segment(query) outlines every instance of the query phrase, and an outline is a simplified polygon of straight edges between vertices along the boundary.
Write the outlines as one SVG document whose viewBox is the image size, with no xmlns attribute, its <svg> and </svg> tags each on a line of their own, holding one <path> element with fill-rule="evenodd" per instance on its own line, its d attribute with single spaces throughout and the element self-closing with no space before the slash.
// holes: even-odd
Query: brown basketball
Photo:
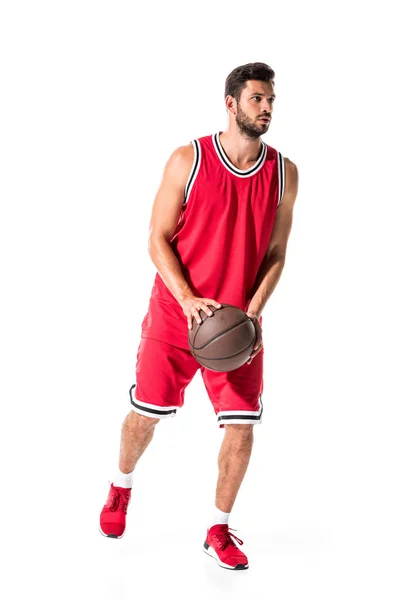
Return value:
<svg viewBox="0 0 400 600">
<path fill-rule="evenodd" d="M 202 310 L 198 311 L 203 323 L 199 324 L 193 316 L 193 327 L 189 331 L 188 337 L 190 350 L 192 354 L 200 364 L 211 370 L 225 372 L 234 370 L 246 363 L 252 353 L 256 338 L 256 330 L 253 322 L 245 312 L 235 306 L 223 303 L 220 309 L 208 304 L 208 306 L 213 313 L 210 317 Z"/>
</svg>

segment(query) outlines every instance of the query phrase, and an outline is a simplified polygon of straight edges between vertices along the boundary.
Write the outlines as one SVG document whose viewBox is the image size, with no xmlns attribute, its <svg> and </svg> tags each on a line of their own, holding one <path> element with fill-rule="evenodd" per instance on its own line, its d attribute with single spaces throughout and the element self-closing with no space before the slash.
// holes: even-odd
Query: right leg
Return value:
<svg viewBox="0 0 400 600">
<path fill-rule="evenodd" d="M 125 419 L 122 426 L 119 468 L 122 473 L 131 473 L 134 469 L 139 459 L 149 444 L 154 434 L 154 428 L 159 419 L 141 415 L 132 410 Z M 100 532 L 107 537 L 119 538 L 123 536 L 125 530 L 127 509 L 130 501 L 131 493 L 131 486 L 125 485 L 111 483 L 111 486 L 107 500 L 101 512 L 100 519 Z"/>
<path fill-rule="evenodd" d="M 153 438 L 155 426 L 160 419 L 145 416 L 137 413 L 132 409 L 125 419 L 122 426 L 119 462 L 119 470 L 124 473 L 129 473 L 133 471 L 139 459 Z"/>
<path fill-rule="evenodd" d="M 132 488 L 132 472 L 153 437 L 155 425 L 162 419 L 172 417 L 176 414 L 178 408 L 183 405 L 185 388 L 192 379 L 199 367 L 199 363 L 194 359 L 189 350 L 179 348 L 164 342 L 149 338 L 142 338 L 138 349 L 136 371 L 136 382 L 130 389 L 130 400 L 134 408 L 126 417 L 122 425 L 119 464 L 119 471 L 111 484 L 108 498 L 100 516 L 100 531 L 104 536 L 121 538 L 125 530 L 126 516 Z"/>
</svg>

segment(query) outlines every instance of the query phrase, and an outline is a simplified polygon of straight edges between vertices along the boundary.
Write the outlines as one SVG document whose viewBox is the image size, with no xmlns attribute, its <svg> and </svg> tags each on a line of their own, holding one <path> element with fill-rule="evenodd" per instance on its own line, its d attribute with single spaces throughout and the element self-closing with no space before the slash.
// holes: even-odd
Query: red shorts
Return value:
<svg viewBox="0 0 400 600">
<path fill-rule="evenodd" d="M 164 418 L 176 415 L 177 409 L 183 406 L 185 389 L 200 368 L 205 386 L 217 417 L 217 423 L 221 428 L 226 424 L 254 424 L 261 423 L 262 412 L 263 370 L 263 347 L 250 364 L 246 363 L 239 368 L 229 372 L 219 372 L 210 370 L 200 365 L 188 350 L 171 345 L 165 342 L 142 336 L 137 354 L 136 373 L 136 382 L 130 389 L 132 409 L 140 414 L 155 418 Z"/>
</svg>

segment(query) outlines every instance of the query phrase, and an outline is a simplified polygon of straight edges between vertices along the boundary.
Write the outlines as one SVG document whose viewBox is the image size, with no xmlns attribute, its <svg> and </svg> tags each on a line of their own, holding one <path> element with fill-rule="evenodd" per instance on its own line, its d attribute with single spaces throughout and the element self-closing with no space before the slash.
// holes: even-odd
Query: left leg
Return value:
<svg viewBox="0 0 400 600">
<path fill-rule="evenodd" d="M 253 425 L 245 424 L 225 424 L 225 433 L 218 459 L 219 473 L 216 494 L 216 508 L 226 514 L 221 516 L 227 518 L 232 508 L 249 463 L 253 442 Z M 218 564 L 222 567 L 235 570 L 248 569 L 248 561 L 246 556 L 238 547 L 233 540 L 235 539 L 241 546 L 243 542 L 229 531 L 227 520 L 222 524 L 217 518 L 217 522 L 207 530 L 207 535 L 204 545 L 204 551 L 217 560 Z"/>
<path fill-rule="evenodd" d="M 214 408 L 219 426 L 225 428 L 225 433 L 218 458 L 219 471 L 216 492 L 216 510 L 210 522 L 204 546 L 205 552 L 217 560 L 218 564 L 222 567 L 235 570 L 248 569 L 248 561 L 246 556 L 234 542 L 242 546 L 243 542 L 232 533 L 228 524 L 228 520 L 249 463 L 253 445 L 253 426 L 261 422 L 263 409 L 261 398 L 263 387 L 263 351 L 260 351 L 251 363 L 229 372 L 216 372 L 202 368 L 203 379 L 209 396 Z"/>
<path fill-rule="evenodd" d="M 243 424 L 225 424 L 225 433 L 218 459 L 218 463 L 219 473 L 216 491 L 216 507 L 220 510 L 226 513 L 230 513 L 234 503 L 248 466 L 251 454 L 253 443 L 253 425 Z"/>
</svg>

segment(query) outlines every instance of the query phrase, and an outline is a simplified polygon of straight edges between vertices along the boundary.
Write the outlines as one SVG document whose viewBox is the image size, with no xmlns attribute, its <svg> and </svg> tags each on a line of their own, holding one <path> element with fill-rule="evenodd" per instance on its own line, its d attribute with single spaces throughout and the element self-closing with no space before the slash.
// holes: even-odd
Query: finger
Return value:
<svg viewBox="0 0 400 600">
<path fill-rule="evenodd" d="M 212 316 L 213 314 L 213 313 L 209 307 L 205 304 L 202 305 L 202 309 L 208 316 Z"/>
<path fill-rule="evenodd" d="M 210 298 L 210 304 L 211 304 L 217 308 L 221 308 L 222 305 L 216 301 L 215 300 L 211 300 Z"/>
<path fill-rule="evenodd" d="M 192 329 L 192 316 L 189 316 L 188 319 L 188 328 L 191 329 Z"/>
<path fill-rule="evenodd" d="M 197 309 L 194 313 L 194 315 L 198 324 L 201 324 L 202 322 L 202 320 L 198 311 Z"/>
<path fill-rule="evenodd" d="M 263 332 L 259 331 L 256 337 L 256 347 L 258 347 L 262 345 L 263 343 L 262 333 Z"/>
<path fill-rule="evenodd" d="M 256 346 L 253 350 L 253 351 L 249 358 L 249 363 L 247 364 L 251 364 L 250 363 L 261 350 L 261 348 L 260 346 L 257 350 Z"/>
</svg>

